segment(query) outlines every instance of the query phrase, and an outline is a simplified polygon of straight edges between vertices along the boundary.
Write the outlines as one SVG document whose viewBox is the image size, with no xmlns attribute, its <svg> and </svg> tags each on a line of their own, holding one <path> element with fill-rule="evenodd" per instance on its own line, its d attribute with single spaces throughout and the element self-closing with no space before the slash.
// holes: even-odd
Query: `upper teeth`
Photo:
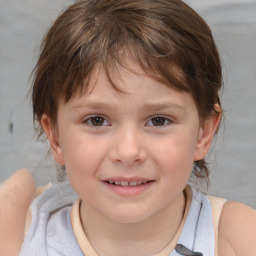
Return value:
<svg viewBox="0 0 256 256">
<path fill-rule="evenodd" d="M 145 181 L 130 181 L 132 182 L 124 181 L 117 181 L 109 180 L 108 182 L 111 184 L 119 185 L 124 186 L 136 186 L 138 185 L 147 183 L 147 181 L 143 180 Z"/>
</svg>

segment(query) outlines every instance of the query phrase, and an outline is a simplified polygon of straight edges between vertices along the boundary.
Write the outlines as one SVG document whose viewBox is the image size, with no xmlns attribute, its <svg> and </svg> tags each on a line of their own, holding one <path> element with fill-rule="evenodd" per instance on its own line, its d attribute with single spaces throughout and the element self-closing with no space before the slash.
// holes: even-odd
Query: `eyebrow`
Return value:
<svg viewBox="0 0 256 256">
<path fill-rule="evenodd" d="M 98 110 L 105 109 L 113 109 L 113 105 L 111 104 L 100 102 L 88 102 L 90 103 L 86 103 L 72 106 L 72 109 L 86 108 L 91 109 L 97 109 L 95 110 L 100 109 Z"/>
<path fill-rule="evenodd" d="M 186 108 L 178 104 L 174 103 L 153 103 L 151 104 L 146 104 L 142 106 L 142 109 L 146 112 L 154 112 L 172 109 L 178 110 L 184 112 L 186 112 Z M 75 105 L 71 108 L 76 109 L 82 108 L 85 109 L 89 109 L 100 110 L 104 109 L 105 110 L 109 110 L 116 109 L 115 105 L 107 103 L 101 102 L 90 102 L 83 104 L 79 105 Z"/>
<path fill-rule="evenodd" d="M 166 110 L 173 109 L 181 111 L 186 112 L 186 108 L 182 106 L 175 103 L 159 103 L 155 104 L 145 104 L 143 108 L 146 111 L 152 112 L 157 111 L 161 111 Z"/>
</svg>

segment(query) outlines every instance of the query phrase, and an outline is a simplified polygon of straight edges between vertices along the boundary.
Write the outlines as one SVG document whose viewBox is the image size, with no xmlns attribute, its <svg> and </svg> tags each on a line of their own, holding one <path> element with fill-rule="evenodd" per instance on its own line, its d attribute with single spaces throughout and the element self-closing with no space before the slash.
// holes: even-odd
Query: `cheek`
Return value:
<svg viewBox="0 0 256 256">
<path fill-rule="evenodd" d="M 152 149 L 155 150 L 151 154 L 158 157 L 155 159 L 162 167 L 161 169 L 168 175 L 172 175 L 176 178 L 182 177 L 181 173 L 189 177 L 191 173 L 193 167 L 193 163 L 195 146 L 196 145 L 195 140 L 194 141 L 191 136 L 185 133 L 176 134 L 175 136 L 171 136 L 163 139 L 162 141 L 157 143 Z"/>
<path fill-rule="evenodd" d="M 105 156 L 106 149 L 106 145 L 103 140 L 92 139 L 88 136 L 72 136 L 72 140 L 68 140 L 68 136 L 65 140 L 62 147 L 63 154 L 65 165 L 68 175 L 71 178 L 76 175 L 79 180 L 79 177 L 86 176 L 96 172 L 98 169 Z"/>
</svg>

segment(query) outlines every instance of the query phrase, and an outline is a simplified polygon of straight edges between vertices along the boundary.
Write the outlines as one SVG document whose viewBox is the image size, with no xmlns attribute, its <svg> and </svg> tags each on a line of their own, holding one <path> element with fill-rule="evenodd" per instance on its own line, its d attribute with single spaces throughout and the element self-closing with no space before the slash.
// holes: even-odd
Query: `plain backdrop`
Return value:
<svg viewBox="0 0 256 256">
<path fill-rule="evenodd" d="M 256 208 L 256 0 L 187 0 L 187 2 L 203 16 L 212 29 L 222 59 L 223 67 L 224 90 L 221 95 L 226 118 L 210 155 L 212 172 L 209 193 L 218 196 L 242 202 Z M 26 96 L 30 86 L 29 77 L 38 56 L 40 42 L 47 29 L 64 7 L 75 1 L 67 0 L 0 0 L 0 182 L 2 182 L 16 170 L 22 167 L 27 167 L 35 173 L 41 184 L 55 179 L 55 166 L 48 154 L 48 144 L 36 140 L 33 128 L 30 100 Z"/>
</svg>

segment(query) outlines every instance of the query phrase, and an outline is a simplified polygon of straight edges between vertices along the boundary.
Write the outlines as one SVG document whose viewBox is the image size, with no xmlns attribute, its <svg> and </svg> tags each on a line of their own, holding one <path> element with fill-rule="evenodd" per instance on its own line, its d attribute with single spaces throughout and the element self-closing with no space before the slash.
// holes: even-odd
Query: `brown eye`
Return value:
<svg viewBox="0 0 256 256">
<path fill-rule="evenodd" d="M 156 118 L 152 118 L 152 122 L 153 126 L 162 126 L 166 125 L 167 119 L 163 117 L 154 117 Z"/>
<path fill-rule="evenodd" d="M 96 117 L 91 117 L 90 120 L 89 118 L 87 122 L 91 125 L 94 126 L 101 126 L 105 125 L 106 120 L 102 117 L 98 116 L 94 116 Z"/>
</svg>

